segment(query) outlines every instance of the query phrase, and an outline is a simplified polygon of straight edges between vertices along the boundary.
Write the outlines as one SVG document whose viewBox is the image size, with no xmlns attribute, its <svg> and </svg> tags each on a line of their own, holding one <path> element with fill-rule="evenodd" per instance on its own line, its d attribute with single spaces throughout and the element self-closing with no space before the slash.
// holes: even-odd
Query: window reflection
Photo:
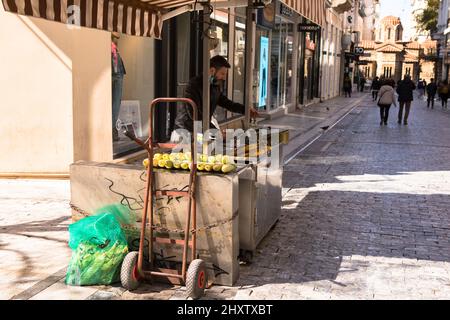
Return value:
<svg viewBox="0 0 450 320">
<path fill-rule="evenodd" d="M 292 79 L 294 63 L 293 62 L 293 47 L 294 41 L 293 24 L 285 22 L 278 18 L 275 25 L 272 35 L 271 52 L 271 107 L 272 109 L 292 103 Z"/>
<path fill-rule="evenodd" d="M 236 17 L 235 42 L 235 49 L 233 77 L 233 101 L 243 104 L 245 99 L 244 93 L 245 85 L 245 20 L 239 17 Z"/>
</svg>

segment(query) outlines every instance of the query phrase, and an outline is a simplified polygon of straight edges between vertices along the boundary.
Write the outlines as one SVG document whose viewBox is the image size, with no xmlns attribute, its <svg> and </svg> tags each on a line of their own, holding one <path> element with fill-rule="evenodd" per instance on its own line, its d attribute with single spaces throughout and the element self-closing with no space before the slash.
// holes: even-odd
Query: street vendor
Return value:
<svg viewBox="0 0 450 320">
<path fill-rule="evenodd" d="M 222 107 L 229 111 L 236 113 L 245 114 L 245 109 L 244 105 L 229 100 L 222 92 L 221 82 L 226 80 L 228 70 L 231 66 L 224 57 L 217 55 L 210 59 L 209 80 L 210 78 L 210 123 L 213 114 L 218 106 Z M 175 122 L 174 132 L 172 134 L 171 140 L 175 142 L 180 141 L 180 133 L 176 132 L 181 129 L 187 130 L 189 132 L 193 132 L 193 113 L 190 105 L 184 105 L 178 109 L 178 110 Z M 203 75 L 199 75 L 190 80 L 185 92 L 185 97 L 193 100 L 196 104 L 198 108 L 198 116 L 197 121 L 202 121 L 203 117 L 203 106 L 202 102 L 203 94 Z M 258 114 L 256 110 L 252 107 L 250 110 L 250 118 L 256 118 Z M 211 128 L 215 128 L 211 124 Z"/>
</svg>

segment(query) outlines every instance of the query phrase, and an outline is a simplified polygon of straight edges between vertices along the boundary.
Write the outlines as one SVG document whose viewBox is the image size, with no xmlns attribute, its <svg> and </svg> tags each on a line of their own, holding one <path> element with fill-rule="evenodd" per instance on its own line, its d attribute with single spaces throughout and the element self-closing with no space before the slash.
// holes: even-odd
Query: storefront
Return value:
<svg viewBox="0 0 450 320">
<path fill-rule="evenodd" d="M 292 8 L 280 1 L 275 1 L 264 9 L 258 10 L 256 27 L 255 48 L 255 69 L 256 67 L 254 86 L 254 107 L 258 108 L 260 112 L 270 114 L 282 109 L 292 110 L 298 105 L 303 105 L 308 103 L 318 96 L 319 92 L 320 53 L 320 37 L 321 27 L 302 16 Z"/>
<path fill-rule="evenodd" d="M 321 27 L 304 18 L 298 27 L 301 46 L 299 47 L 300 55 L 300 59 L 299 63 L 300 67 L 299 72 L 299 92 L 302 92 L 298 97 L 298 104 L 307 104 L 315 98 L 319 97 L 320 53 L 320 41 Z"/>
<path fill-rule="evenodd" d="M 165 1 L 136 1 L 127 6 L 117 0 L 104 1 L 101 7 L 96 0 L 86 6 L 84 1 L 67 2 L 68 7 L 46 8 L 33 5 L 22 10 L 22 0 L 3 0 L 0 13 L 2 29 L 15 29 L 19 36 L 3 33 L 3 42 L 12 44 L 3 51 L 9 60 L 8 68 L 3 72 L 4 83 L 11 87 L 13 77 L 7 75 L 21 74 L 36 67 L 35 60 L 39 59 L 44 80 L 31 78 L 24 84 L 36 94 L 17 100 L 20 93 L 17 89 L 7 90 L 5 105 L 16 105 L 25 113 L 31 105 L 43 109 L 42 115 L 48 118 L 47 123 L 58 124 L 58 135 L 52 134 L 55 124 L 32 134 L 25 130 L 25 135 L 32 136 L 38 159 L 30 163 L 23 155 L 28 153 L 30 142 L 23 138 L 12 147 L 6 142 L 13 139 L 15 129 L 8 131 L 4 146 L 10 150 L 10 159 L 25 159 L 22 161 L 1 160 L 0 172 L 38 172 L 67 174 L 69 164 L 80 159 L 99 161 L 121 161 L 137 148 L 123 137 L 119 142 L 113 141 L 112 133 L 111 60 L 111 32 L 119 33 L 118 47 L 126 68 L 123 86 L 123 102 L 129 106 L 120 109 L 130 117 L 118 118 L 126 123 L 132 122 L 137 135 L 144 139 L 148 133 L 148 102 L 157 97 L 182 96 L 190 78 L 201 73 L 205 64 L 201 25 L 202 16 L 199 3 L 196 10 L 192 1 L 176 1 L 176 4 Z M 318 68 L 314 59 L 317 52 L 314 38 L 298 32 L 297 25 L 303 21 L 302 14 L 320 25 L 325 8 L 324 1 L 272 1 L 272 24 L 268 26 L 247 22 L 246 3 L 233 2 L 234 8 L 221 1 L 222 7 L 215 6 L 211 16 L 211 29 L 218 41 L 209 41 L 211 46 L 210 55 L 217 54 L 225 56 L 232 66 L 223 90 L 229 98 L 246 105 L 255 104 L 263 113 L 291 106 L 295 108 L 306 92 L 307 100 L 316 95 Z M 161 141 L 168 140 L 177 111 L 173 105 L 168 111 L 162 110 L 156 114 L 159 123 L 156 135 Z M 243 116 L 219 109 L 214 116 L 222 126 L 242 125 Z M 25 128 L 42 127 L 42 121 L 32 118 L 26 120 Z M 9 128 L 9 123 L 20 123 L 12 116 L 3 122 L 2 127 Z M 249 40 L 251 48 L 256 48 L 254 57 L 248 54 Z M 64 81 L 52 75 L 64 73 Z M 54 146 L 59 152 L 55 154 L 49 146 Z M 19 15 L 30 16 L 25 21 Z M 25 3 L 39 3 L 34 0 Z"/>
</svg>

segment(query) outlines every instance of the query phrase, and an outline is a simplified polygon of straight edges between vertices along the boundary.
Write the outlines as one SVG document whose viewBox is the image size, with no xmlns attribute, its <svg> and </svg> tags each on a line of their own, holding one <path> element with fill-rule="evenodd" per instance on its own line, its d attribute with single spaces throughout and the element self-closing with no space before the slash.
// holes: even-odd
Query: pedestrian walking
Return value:
<svg viewBox="0 0 450 320">
<path fill-rule="evenodd" d="M 394 89 L 395 85 L 395 81 L 391 79 L 387 79 L 382 85 L 379 92 L 380 98 L 378 101 L 378 105 L 380 109 L 380 125 L 387 125 L 388 123 L 389 113 L 391 105 L 393 104 L 397 106 L 395 99 L 395 91 Z"/>
<path fill-rule="evenodd" d="M 449 85 L 447 80 L 443 80 L 445 81 L 442 81 L 438 88 L 438 93 L 441 100 L 441 104 L 443 109 L 448 107 L 449 89 Z"/>
<path fill-rule="evenodd" d="M 434 102 L 438 87 L 437 86 L 433 78 L 432 78 L 426 88 L 427 96 L 427 108 L 430 108 L 430 104 L 432 109 L 434 109 Z"/>
<path fill-rule="evenodd" d="M 346 98 L 347 96 L 351 97 L 352 89 L 352 82 L 350 77 L 347 73 L 344 77 L 343 84 L 343 88 L 345 96 Z"/>
<path fill-rule="evenodd" d="M 360 88 L 360 92 L 364 92 L 364 88 L 366 83 L 366 80 L 363 76 L 360 80 L 360 84 L 359 82 Z"/>
<path fill-rule="evenodd" d="M 410 112 L 411 104 L 414 99 L 413 92 L 416 88 L 414 83 L 409 75 L 406 75 L 402 81 L 399 81 L 397 88 L 397 92 L 399 96 L 398 99 L 399 103 L 398 124 L 401 124 L 403 118 L 403 124 L 408 126 L 408 119 Z M 403 117 L 403 111 L 405 109 L 404 119 Z"/>
<path fill-rule="evenodd" d="M 382 83 L 379 79 L 379 77 L 375 77 L 375 79 L 373 81 L 371 86 L 372 94 L 373 101 L 376 101 L 378 99 L 378 95 L 380 88 L 381 90 Z"/>
<path fill-rule="evenodd" d="M 418 96 L 419 99 L 423 98 L 423 97 L 425 93 L 425 85 L 423 80 L 421 79 L 420 78 L 417 86 L 417 87 L 419 95 Z"/>
</svg>

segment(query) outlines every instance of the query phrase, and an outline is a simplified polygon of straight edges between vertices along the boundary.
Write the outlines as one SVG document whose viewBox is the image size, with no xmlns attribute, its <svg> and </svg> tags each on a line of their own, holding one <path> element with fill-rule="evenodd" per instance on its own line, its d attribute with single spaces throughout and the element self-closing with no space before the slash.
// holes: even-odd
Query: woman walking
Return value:
<svg viewBox="0 0 450 320">
<path fill-rule="evenodd" d="M 380 109 L 380 125 L 387 125 L 389 116 L 389 111 L 392 104 L 396 105 L 397 106 L 395 99 L 395 93 L 394 89 L 395 85 L 395 81 L 391 79 L 387 79 L 383 84 L 379 92 L 380 98 L 378 102 L 378 105 Z"/>
</svg>

